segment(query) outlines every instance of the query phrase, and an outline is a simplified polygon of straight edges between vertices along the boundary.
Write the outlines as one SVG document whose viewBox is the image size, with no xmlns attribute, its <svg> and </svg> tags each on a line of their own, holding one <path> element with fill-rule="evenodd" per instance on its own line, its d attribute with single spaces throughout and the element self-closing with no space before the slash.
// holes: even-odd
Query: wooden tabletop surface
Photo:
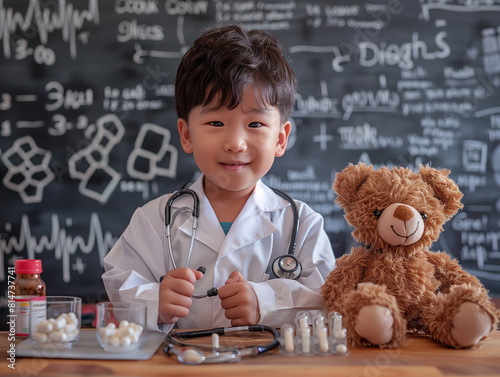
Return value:
<svg viewBox="0 0 500 377">
<path fill-rule="evenodd" d="M 298 376 L 323 377 L 346 376 L 350 377 L 409 376 L 427 377 L 442 376 L 500 376 L 500 331 L 496 331 L 482 349 L 456 350 L 443 347 L 432 342 L 428 337 L 411 335 L 401 348 L 393 349 L 365 348 L 357 347 L 349 348 L 349 356 L 284 356 L 277 350 L 255 357 L 245 357 L 238 363 L 224 364 L 181 365 L 174 357 L 165 356 L 162 345 L 150 360 L 142 361 L 27 358 L 15 357 L 15 370 L 8 367 L 9 363 L 5 356 L 10 344 L 6 332 L 0 333 L 0 350 L 3 356 L 0 362 L 0 376 L 43 376 L 58 377 L 71 375 L 77 377 L 90 375 L 99 377 L 122 376 L 185 376 L 208 377 L 233 376 L 238 377 L 263 376 L 284 377 Z M 254 342 L 263 342 L 262 333 L 251 339 L 221 337 L 221 345 L 248 344 Z"/>
</svg>

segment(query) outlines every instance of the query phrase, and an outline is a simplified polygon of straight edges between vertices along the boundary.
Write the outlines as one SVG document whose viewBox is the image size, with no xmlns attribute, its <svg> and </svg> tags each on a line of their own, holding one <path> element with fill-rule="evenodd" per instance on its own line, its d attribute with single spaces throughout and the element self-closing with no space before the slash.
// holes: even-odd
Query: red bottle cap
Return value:
<svg viewBox="0 0 500 377">
<path fill-rule="evenodd" d="M 43 271 L 42 268 L 42 261 L 37 259 L 22 259 L 20 260 L 16 260 L 15 263 L 15 272 L 18 274 L 27 274 L 40 273 Z"/>
</svg>

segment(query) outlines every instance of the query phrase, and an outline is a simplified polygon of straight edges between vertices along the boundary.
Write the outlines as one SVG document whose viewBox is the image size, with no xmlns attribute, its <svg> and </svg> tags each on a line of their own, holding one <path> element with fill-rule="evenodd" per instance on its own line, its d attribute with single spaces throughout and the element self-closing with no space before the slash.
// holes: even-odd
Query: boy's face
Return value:
<svg viewBox="0 0 500 377">
<path fill-rule="evenodd" d="M 189 114 L 188 120 L 178 119 L 178 126 L 182 147 L 186 153 L 193 153 L 195 161 L 198 167 L 205 175 L 205 193 L 216 193 L 239 192 L 243 194 L 250 194 L 258 180 L 264 176 L 270 169 L 276 157 L 282 156 L 285 151 L 291 126 L 289 121 L 282 124 L 279 109 L 269 106 L 265 109 L 260 109 L 253 87 L 246 88 L 239 106 L 231 110 L 225 107 L 217 108 L 210 106 L 196 106 Z"/>
</svg>

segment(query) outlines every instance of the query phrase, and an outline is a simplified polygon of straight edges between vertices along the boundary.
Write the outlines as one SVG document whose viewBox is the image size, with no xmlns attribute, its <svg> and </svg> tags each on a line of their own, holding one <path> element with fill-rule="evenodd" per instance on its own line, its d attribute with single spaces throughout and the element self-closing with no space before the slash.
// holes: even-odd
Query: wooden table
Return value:
<svg viewBox="0 0 500 377">
<path fill-rule="evenodd" d="M 162 345 L 151 359 L 146 361 L 136 361 L 16 358 L 15 362 L 16 370 L 8 369 L 5 355 L 9 345 L 6 332 L 0 333 L 0 350 L 3 356 L 0 362 L 0 376 L 37 376 L 58 377 L 71 375 L 76 377 L 89 375 L 101 377 L 120 376 L 183 376 L 210 377 L 214 376 L 257 377 L 271 376 L 276 377 L 323 377 L 346 376 L 350 377 L 409 376 L 427 377 L 442 376 L 500 376 L 500 331 L 497 331 L 487 342 L 483 349 L 471 350 L 455 350 L 442 347 L 432 342 L 429 338 L 421 336 L 409 336 L 403 347 L 396 349 L 363 348 L 357 347 L 349 349 L 350 356 L 318 356 L 306 357 L 302 356 L 290 357 L 281 355 L 277 350 L 254 358 L 248 356 L 238 363 L 230 364 L 208 364 L 192 366 L 181 365 L 176 359 L 165 356 Z M 231 340 L 221 336 L 221 344 L 228 344 Z M 245 345 L 252 341 L 244 340 Z"/>
</svg>

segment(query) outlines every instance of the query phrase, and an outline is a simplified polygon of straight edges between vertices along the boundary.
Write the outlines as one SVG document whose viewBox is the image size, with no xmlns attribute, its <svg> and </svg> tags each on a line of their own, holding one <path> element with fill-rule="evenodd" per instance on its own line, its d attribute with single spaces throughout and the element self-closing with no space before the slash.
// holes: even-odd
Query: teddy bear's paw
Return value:
<svg viewBox="0 0 500 377">
<path fill-rule="evenodd" d="M 391 340 L 393 336 L 393 329 L 394 319 L 389 309 L 383 306 L 377 305 L 368 305 L 361 308 L 357 316 L 354 330 L 360 337 L 365 339 L 375 345 L 381 345 L 388 344 Z"/>
<path fill-rule="evenodd" d="M 487 334 L 491 331 L 492 321 L 489 315 L 478 305 L 468 301 L 461 304 L 457 313 L 453 319 L 451 331 L 451 335 L 456 342 L 462 347 L 469 347 L 476 344 Z"/>
</svg>

